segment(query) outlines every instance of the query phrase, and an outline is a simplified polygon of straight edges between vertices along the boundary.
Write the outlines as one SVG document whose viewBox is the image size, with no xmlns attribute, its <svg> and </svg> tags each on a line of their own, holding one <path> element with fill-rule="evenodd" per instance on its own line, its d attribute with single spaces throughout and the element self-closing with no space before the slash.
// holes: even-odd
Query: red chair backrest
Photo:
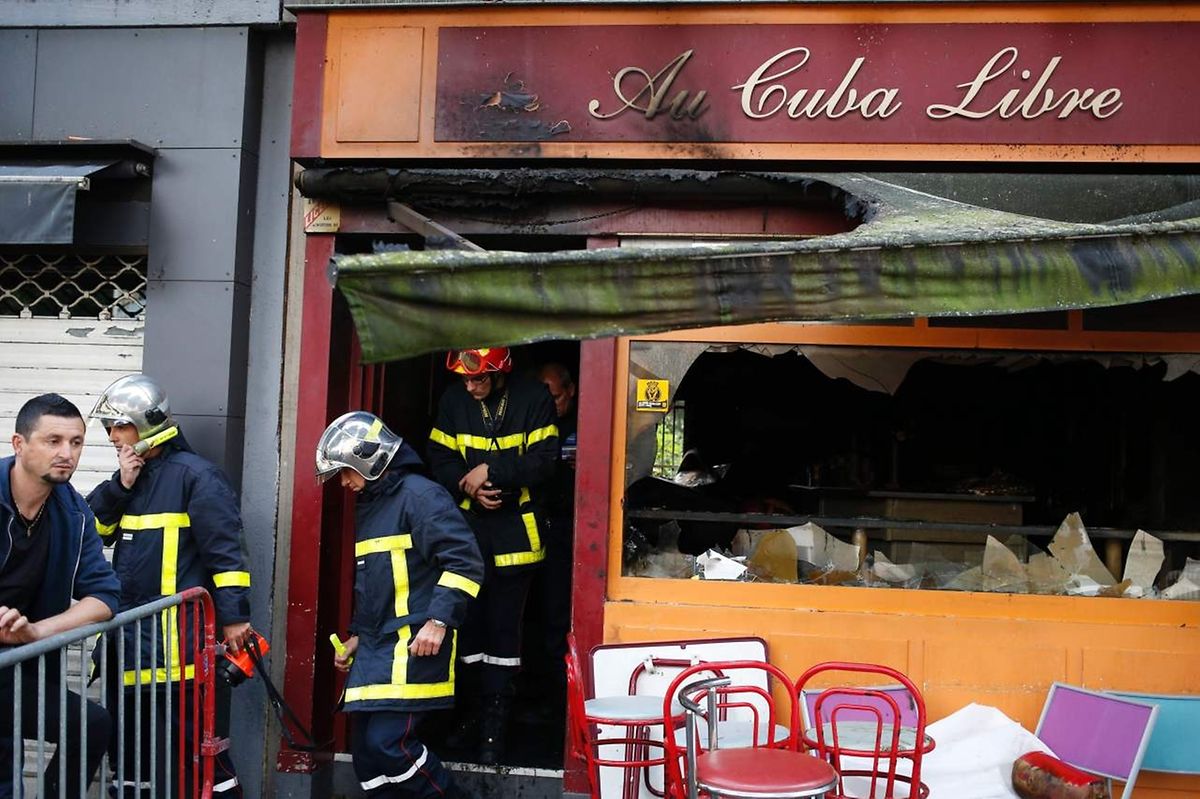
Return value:
<svg viewBox="0 0 1200 799">
<path fill-rule="evenodd" d="M 663 715 L 665 722 L 664 748 L 666 752 L 665 775 L 666 796 L 672 799 L 683 799 L 686 795 L 686 787 L 682 770 L 686 749 L 678 743 L 671 731 L 674 725 L 671 721 L 673 701 L 688 684 L 715 676 L 725 676 L 731 679 L 731 685 L 717 689 L 717 707 L 723 717 L 728 710 L 740 708 L 746 711 L 756 726 L 761 722 L 769 732 L 764 739 L 755 741 L 755 746 L 781 746 L 794 747 L 799 716 L 795 701 L 795 690 L 791 681 L 783 671 L 764 661 L 712 661 L 698 663 L 682 670 L 672 681 L 664 695 Z M 789 705 L 787 715 L 776 712 L 772 688 L 773 684 L 780 686 Z M 785 741 L 774 741 L 775 724 L 784 724 L 789 731 Z M 761 679 L 747 679 L 747 673 Z"/>
<path fill-rule="evenodd" d="M 922 695 L 914 683 L 900 671 L 884 665 L 847 662 L 828 662 L 815 665 L 806 671 L 796 683 L 797 703 L 803 703 L 807 712 L 808 738 L 815 743 L 817 753 L 829 761 L 841 776 L 838 795 L 845 792 L 844 780 L 848 775 L 870 780 L 870 797 L 890 798 L 895 796 L 897 782 L 919 787 L 922 756 L 925 749 L 926 711 Z M 811 686 L 814 681 L 826 682 L 831 674 L 877 675 L 888 678 L 895 685 L 881 686 L 836 685 L 824 689 Z M 867 731 L 867 741 L 874 739 L 874 744 L 868 747 L 847 745 L 840 737 L 839 726 L 845 722 L 875 724 L 874 735 Z M 912 735 L 916 745 L 905 751 L 901 741 L 902 726 L 906 735 Z M 911 762 L 911 775 L 897 773 L 901 759 Z M 871 769 L 861 769 L 862 758 L 871 760 Z M 860 759 L 856 765 L 847 765 L 842 758 Z M 876 793 L 882 780 L 883 794 Z M 914 789 L 912 796 L 920 795 Z"/>
<path fill-rule="evenodd" d="M 586 698 L 582 669 L 574 633 L 568 633 L 567 638 L 568 651 L 565 656 L 567 684 L 568 716 L 568 737 L 572 757 L 589 762 L 588 754 L 591 750 L 589 742 L 589 731 L 585 716 L 585 702 Z"/>
</svg>

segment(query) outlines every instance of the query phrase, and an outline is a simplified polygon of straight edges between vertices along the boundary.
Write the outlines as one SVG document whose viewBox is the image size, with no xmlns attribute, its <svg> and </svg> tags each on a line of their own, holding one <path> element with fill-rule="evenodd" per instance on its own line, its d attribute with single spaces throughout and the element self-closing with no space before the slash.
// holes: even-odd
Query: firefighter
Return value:
<svg viewBox="0 0 1200 799">
<path fill-rule="evenodd" d="M 102 538 L 114 548 L 113 564 L 122 585 L 121 611 L 198 585 L 212 593 L 218 628 L 230 653 L 238 654 L 251 634 L 249 593 L 250 579 L 242 554 L 242 524 L 236 495 L 219 469 L 192 451 L 171 416 L 167 394 L 155 380 L 136 373 L 118 379 L 104 390 L 90 416 L 103 424 L 117 452 L 119 467 L 110 479 L 96 487 L 88 496 Z M 150 682 L 156 678 L 161 694 L 178 688 L 170 684 L 194 679 L 190 615 L 174 609 L 163 614 L 158 625 L 146 623 L 127 627 L 124 633 L 124 671 L 109 681 L 110 690 L 143 691 L 143 716 L 137 724 L 126 721 L 124 741 L 125 785 L 119 786 L 123 795 L 138 796 L 147 785 L 150 757 L 141 752 L 141 773 L 134 763 L 137 726 L 142 726 L 142 747 L 148 746 L 150 725 L 157 727 L 157 781 L 165 786 L 167 761 L 177 759 L 165 750 L 165 726 L 172 725 L 171 741 L 179 741 L 179 701 L 173 701 L 168 719 L 163 694 L 156 703 L 157 717 L 150 719 Z M 227 750 L 216 757 L 213 797 L 242 796 L 238 779 Z M 228 708 L 227 686 L 217 681 L 218 736 L 226 735 Z M 133 696 L 127 696 L 125 707 L 133 713 Z M 109 667 L 115 671 L 117 660 L 110 652 Z M 172 651 L 169 673 L 164 650 Z M 190 740 L 191 724 L 182 733 Z M 171 793 L 179 780 L 172 775 Z"/>
<path fill-rule="evenodd" d="M 512 361 L 508 347 L 450 351 L 446 367 L 461 379 L 461 385 L 451 385 L 441 397 L 436 423 L 430 434 L 429 459 L 435 477 L 458 502 L 476 535 L 487 571 L 483 593 L 467 621 L 459 653 L 461 663 L 479 671 L 460 693 L 464 705 L 474 704 L 449 740 L 457 746 L 478 745 L 478 759 L 485 764 L 496 763 L 503 752 L 513 679 L 520 666 L 523 610 L 533 573 L 545 558 L 544 537 L 546 532 L 543 502 L 555 473 L 559 450 L 554 403 L 545 386 L 537 381 L 511 375 Z"/>
<path fill-rule="evenodd" d="M 418 473 L 423 464 L 416 452 L 372 414 L 360 411 L 342 415 L 324 431 L 316 450 L 316 474 L 322 482 L 338 474 L 341 486 L 357 495 L 355 518 L 355 605 L 349 639 L 335 657 L 335 668 L 349 672 L 344 698 L 344 710 L 352 715 L 353 765 L 361 786 L 371 797 L 427 799 L 462 796 L 438 757 L 418 740 L 415 730 L 426 711 L 450 708 L 454 703 L 456 630 L 463 624 L 470 600 L 479 594 L 485 570 L 474 538 L 445 489 Z"/>
</svg>

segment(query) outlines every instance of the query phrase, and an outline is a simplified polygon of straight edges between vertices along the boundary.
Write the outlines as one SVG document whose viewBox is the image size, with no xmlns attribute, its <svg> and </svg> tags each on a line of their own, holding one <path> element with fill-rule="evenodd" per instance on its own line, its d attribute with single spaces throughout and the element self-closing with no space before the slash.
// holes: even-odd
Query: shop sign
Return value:
<svg viewBox="0 0 1200 799">
<path fill-rule="evenodd" d="M 1200 47 L 1200 23 L 1041 23 L 1037 24 L 686 25 L 674 26 L 450 27 L 439 30 L 436 136 L 438 141 L 737 142 L 1188 145 L 1200 143 Z"/>
<path fill-rule="evenodd" d="M 635 410 L 647 412 L 667 412 L 669 408 L 669 381 L 660 379 L 638 379 L 636 387 Z"/>
<path fill-rule="evenodd" d="M 339 206 L 325 201 L 303 198 L 304 232 L 309 233 L 334 233 L 339 231 L 341 218 Z"/>
</svg>

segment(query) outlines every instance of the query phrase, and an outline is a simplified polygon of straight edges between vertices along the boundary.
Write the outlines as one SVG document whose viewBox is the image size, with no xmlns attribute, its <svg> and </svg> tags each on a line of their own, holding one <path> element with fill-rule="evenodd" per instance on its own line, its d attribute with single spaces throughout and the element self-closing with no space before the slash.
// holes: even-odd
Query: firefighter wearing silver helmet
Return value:
<svg viewBox="0 0 1200 799">
<path fill-rule="evenodd" d="M 118 470 L 86 497 L 104 542 L 114 547 L 113 566 L 121 582 L 121 612 L 195 586 L 205 587 L 212 595 L 219 626 L 228 648 L 236 654 L 250 635 L 250 575 L 242 558 L 242 524 L 237 497 L 221 470 L 192 450 L 172 419 L 166 390 L 149 376 L 134 373 L 114 381 L 101 395 L 90 417 L 101 422 L 117 452 Z M 150 694 L 158 691 L 158 708 L 166 707 L 165 692 L 176 692 L 180 681 L 188 694 L 195 676 L 194 654 L 186 639 L 193 622 L 182 610 L 176 624 L 128 626 L 119 640 L 110 639 L 110 646 L 124 647 L 123 674 L 115 674 L 119 660 L 114 652 L 109 652 L 109 706 L 115 706 L 119 691 L 126 691 L 125 708 L 136 708 L 135 695 L 140 691 L 146 726 L 150 725 Z M 141 797 L 153 777 L 162 785 L 175 785 L 164 769 L 173 759 L 165 749 L 167 725 L 178 731 L 178 701 L 174 701 L 169 719 L 160 711 L 156 718 L 159 753 L 153 758 L 138 755 L 135 734 L 143 723 L 127 723 L 123 752 L 126 784 L 117 787 L 121 797 Z M 217 756 L 213 795 L 216 799 L 243 795 L 228 749 Z M 218 735 L 226 735 L 227 686 L 218 685 Z M 149 762 L 157 762 L 158 774 L 151 775 Z"/>
<path fill-rule="evenodd" d="M 333 422 L 326 430 L 318 443 L 316 457 L 317 477 L 323 483 L 344 467 L 352 469 L 367 480 L 378 479 L 402 443 L 401 438 L 388 429 L 379 418 L 367 412 L 358 411 L 345 414 Z"/>
<path fill-rule="evenodd" d="M 139 440 L 148 440 L 171 425 L 171 419 L 169 403 L 165 390 L 153 379 L 143 374 L 134 374 L 120 378 L 109 385 L 101 395 L 91 413 L 89 418 L 99 420 L 106 428 L 116 425 L 132 425 L 137 431 Z"/>
<path fill-rule="evenodd" d="M 337 475 L 341 486 L 357 495 L 355 515 L 355 604 L 349 639 L 333 659 L 336 669 L 349 672 L 344 695 L 344 710 L 351 715 L 353 765 L 362 789 L 371 797 L 410 797 L 414 799 L 451 799 L 464 796 L 439 758 L 418 739 L 419 722 L 428 711 L 452 707 L 455 690 L 455 639 L 471 601 L 479 592 L 485 569 L 475 538 L 447 491 L 421 474 L 423 465 L 416 452 L 369 412 L 355 411 L 336 419 L 323 433 L 316 450 L 316 474 L 323 481 Z"/>
</svg>

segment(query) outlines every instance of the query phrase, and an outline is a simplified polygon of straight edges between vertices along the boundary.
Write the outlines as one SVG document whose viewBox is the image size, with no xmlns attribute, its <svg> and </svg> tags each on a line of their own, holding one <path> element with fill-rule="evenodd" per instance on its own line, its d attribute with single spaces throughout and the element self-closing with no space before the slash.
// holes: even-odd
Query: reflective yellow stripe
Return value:
<svg viewBox="0 0 1200 799">
<path fill-rule="evenodd" d="M 407 683 L 407 667 L 409 655 L 408 646 L 408 640 L 410 632 L 410 626 L 406 625 L 397 630 L 398 639 L 394 649 L 391 680 L 392 685 L 402 685 Z"/>
<path fill-rule="evenodd" d="M 97 532 L 102 538 L 106 538 L 112 535 L 117 529 L 117 523 L 109 524 L 103 524 L 98 519 L 95 521 Z"/>
<path fill-rule="evenodd" d="M 473 597 L 477 596 L 481 588 L 479 583 L 451 572 L 443 572 L 438 581 L 438 585 L 458 589 Z"/>
<path fill-rule="evenodd" d="M 356 557 L 374 553 L 388 552 L 396 550 L 405 550 L 413 547 L 411 534 L 400 534 L 389 536 L 377 537 L 356 542 L 355 549 Z"/>
<path fill-rule="evenodd" d="M 179 532 L 178 526 L 163 527 L 162 544 L 162 556 L 160 594 L 168 597 L 176 592 L 177 579 Z"/>
<path fill-rule="evenodd" d="M 394 595 L 394 606 L 396 618 L 400 618 L 408 615 L 409 576 L 407 570 L 406 551 L 402 549 L 391 551 L 391 562 L 393 575 Z"/>
<path fill-rule="evenodd" d="M 123 673 L 123 682 L 124 686 L 143 685 L 149 685 L 153 681 L 165 684 L 168 680 L 166 668 L 158 668 L 156 669 L 148 669 L 140 671 L 132 670 Z M 188 680 L 195 679 L 195 664 L 189 664 L 184 668 L 183 679 Z M 171 670 L 170 680 L 177 683 L 180 678 L 180 669 L 175 665 Z"/>
<path fill-rule="evenodd" d="M 465 455 L 466 449 L 473 449 L 483 451 L 490 451 L 496 449 L 517 449 L 523 451 L 525 443 L 525 435 L 520 433 L 516 433 L 492 439 L 488 437 L 466 434 L 460 434 L 456 437 L 457 449 Z"/>
<path fill-rule="evenodd" d="M 522 552 L 499 555 L 494 556 L 494 562 L 497 567 L 503 567 L 532 564 L 540 562 L 545 559 L 546 553 L 544 549 L 534 552 Z"/>
<path fill-rule="evenodd" d="M 509 435 L 496 438 L 496 445 L 501 449 L 507 449 L 514 448 L 523 449 L 525 444 L 525 436 L 519 433 Z"/>
<path fill-rule="evenodd" d="M 522 513 L 522 520 L 525 526 L 530 546 L 530 551 L 503 554 L 494 556 L 494 562 L 497 567 L 523 565 L 540 562 L 545 559 L 545 551 L 542 547 L 535 517 L 533 513 Z"/>
<path fill-rule="evenodd" d="M 468 496 L 459 503 L 459 507 L 465 510 L 470 510 L 472 500 Z"/>
<path fill-rule="evenodd" d="M 181 519 L 187 521 L 187 514 L 157 514 L 164 522 L 162 536 L 162 556 L 160 593 L 164 596 L 169 596 L 175 593 L 177 589 L 179 527 L 173 524 Z M 162 610 L 160 617 L 165 660 L 165 651 L 169 648 L 174 665 L 172 670 L 173 678 L 178 681 L 178 665 L 184 661 L 181 655 L 182 644 L 178 622 L 178 605 Z M 135 517 L 145 519 L 155 518 L 150 516 Z M 165 673 L 161 679 L 166 680 Z M 127 680 L 130 675 L 126 674 Z"/>
<path fill-rule="evenodd" d="M 542 546 L 536 520 L 534 514 L 528 512 L 522 514 L 522 520 L 525 526 L 529 543 L 530 543 L 530 550 L 535 552 L 541 550 Z"/>
<path fill-rule="evenodd" d="M 552 437 L 557 437 L 559 433 L 556 425 L 552 424 L 530 432 L 527 437 L 526 441 L 527 445 L 531 445 Z"/>
<path fill-rule="evenodd" d="M 178 528 L 190 527 L 190 516 L 186 513 L 162 513 L 138 516 L 134 515 L 124 515 L 120 521 L 120 527 L 127 530 L 143 530 L 173 527 Z"/>
<path fill-rule="evenodd" d="M 470 448 L 484 451 L 488 451 L 492 448 L 491 439 L 481 436 L 477 436 L 469 434 L 459 434 L 456 438 L 456 448 L 465 455 L 466 449 Z"/>
<path fill-rule="evenodd" d="M 236 587 L 250 587 L 250 574 L 246 571 L 229 571 L 213 574 L 213 580 L 215 588 Z"/>
<path fill-rule="evenodd" d="M 346 689 L 345 698 L 346 703 L 358 701 L 393 699 L 421 699 L 449 697 L 454 695 L 454 684 L 453 679 L 445 682 L 420 684 L 380 684 L 360 686 Z"/>
<path fill-rule="evenodd" d="M 372 442 L 377 441 L 380 432 L 382 428 L 382 421 L 376 418 L 366 433 L 364 440 L 367 442 Z"/>
<path fill-rule="evenodd" d="M 430 440 L 452 450 L 457 450 L 458 448 L 455 438 L 435 428 L 430 431 Z"/>
<path fill-rule="evenodd" d="M 521 487 L 518 503 L 518 506 L 524 505 L 531 501 L 531 497 L 530 490 L 526 487 Z"/>
</svg>

